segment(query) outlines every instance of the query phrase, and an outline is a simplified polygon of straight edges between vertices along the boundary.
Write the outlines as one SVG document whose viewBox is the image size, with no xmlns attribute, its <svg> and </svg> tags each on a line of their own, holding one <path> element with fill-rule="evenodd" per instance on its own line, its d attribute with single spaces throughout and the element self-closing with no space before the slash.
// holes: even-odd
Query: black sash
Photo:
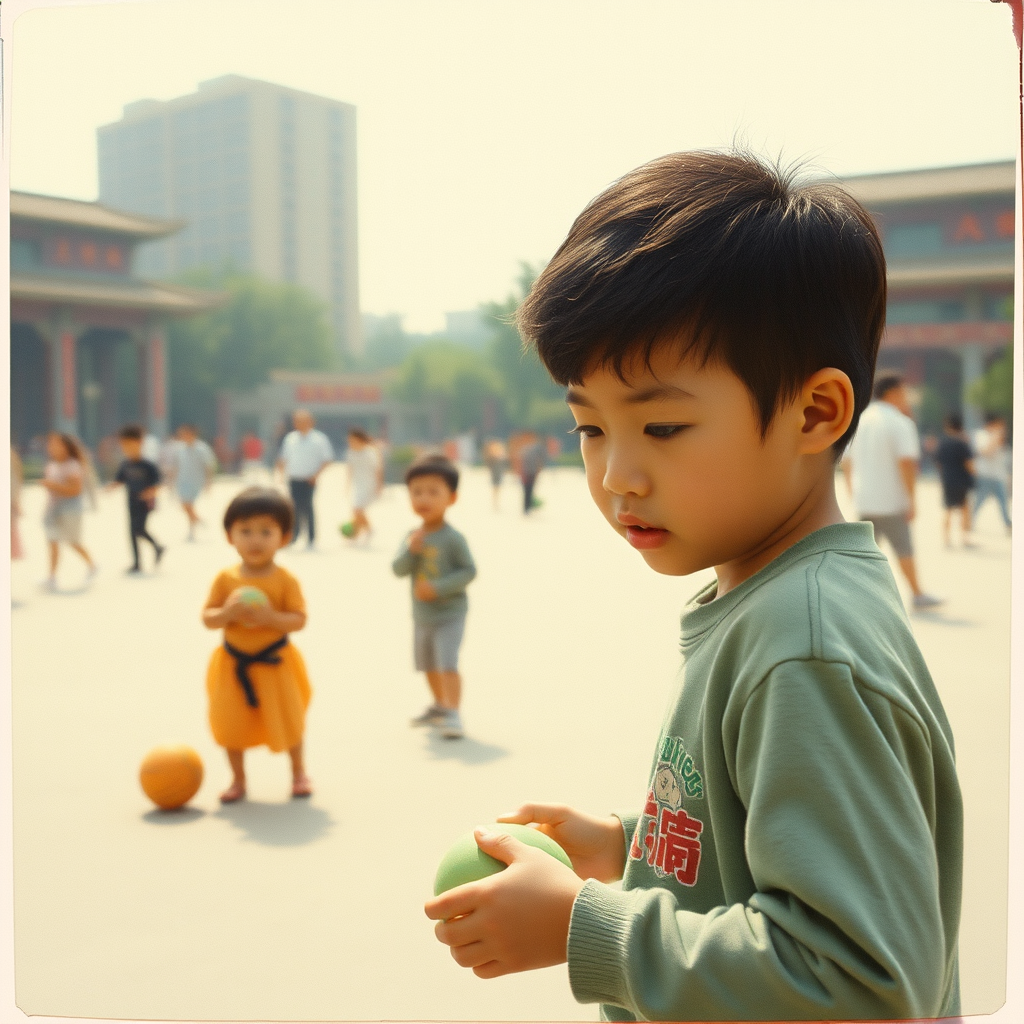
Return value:
<svg viewBox="0 0 1024 1024">
<path fill-rule="evenodd" d="M 245 694 L 247 704 L 255 709 L 259 705 L 253 685 L 248 673 L 250 666 L 254 664 L 280 664 L 281 658 L 275 653 L 288 643 L 287 635 L 264 648 L 251 654 L 240 651 L 225 640 L 224 647 L 235 660 L 235 671 L 239 682 Z"/>
</svg>

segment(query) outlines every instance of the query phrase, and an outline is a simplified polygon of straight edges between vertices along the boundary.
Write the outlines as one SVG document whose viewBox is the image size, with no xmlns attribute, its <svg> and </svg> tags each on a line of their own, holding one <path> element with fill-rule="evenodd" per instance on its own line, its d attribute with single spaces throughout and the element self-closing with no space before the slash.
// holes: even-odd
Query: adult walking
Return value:
<svg viewBox="0 0 1024 1024">
<path fill-rule="evenodd" d="M 865 409 L 843 462 L 843 470 L 859 520 L 873 523 L 876 540 L 886 538 L 896 554 L 901 569 L 912 591 L 915 610 L 929 609 L 942 604 L 942 600 L 924 592 L 919 584 L 909 524 L 915 519 L 915 489 L 920 453 L 919 435 L 913 419 L 904 379 L 899 373 L 883 372 L 876 380 L 873 392 L 874 401 Z"/>
<path fill-rule="evenodd" d="M 195 503 L 202 491 L 209 488 L 212 482 L 217 463 L 213 450 L 199 435 L 198 429 L 194 424 L 186 423 L 179 426 L 175 442 L 168 450 L 165 469 L 176 492 L 188 519 L 188 541 L 195 541 L 195 528 L 203 522 L 195 509 Z"/>
<path fill-rule="evenodd" d="M 313 499 L 316 482 L 321 472 L 334 458 L 333 448 L 327 436 L 314 428 L 314 418 L 306 409 L 298 409 L 293 415 L 293 430 L 284 437 L 276 466 L 285 476 L 295 508 L 295 521 L 291 543 L 296 542 L 304 524 L 307 532 L 309 550 L 315 546 L 315 521 Z"/>
<path fill-rule="evenodd" d="M 521 445 L 516 454 L 517 467 L 523 487 L 523 514 L 529 514 L 538 503 L 534 496 L 534 489 L 537 477 L 546 463 L 546 445 L 536 432 L 529 430 L 522 436 Z"/>
<path fill-rule="evenodd" d="M 998 505 L 1007 534 L 1011 533 L 1011 519 L 1007 504 L 1010 479 L 1010 452 L 1006 442 L 1006 421 L 1001 415 L 990 413 L 985 416 L 985 426 L 974 433 L 976 487 L 973 508 L 975 520 L 980 507 L 989 496 L 993 497 Z"/>
</svg>

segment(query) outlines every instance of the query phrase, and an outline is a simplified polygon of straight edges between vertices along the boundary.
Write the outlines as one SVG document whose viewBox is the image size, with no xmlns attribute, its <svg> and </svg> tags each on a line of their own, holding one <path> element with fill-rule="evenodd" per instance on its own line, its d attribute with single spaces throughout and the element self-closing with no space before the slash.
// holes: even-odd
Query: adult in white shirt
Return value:
<svg viewBox="0 0 1024 1024">
<path fill-rule="evenodd" d="M 903 378 L 898 373 L 884 372 L 876 379 L 873 394 L 875 400 L 864 410 L 843 462 L 843 471 L 859 519 L 873 523 L 876 540 L 884 536 L 893 548 L 902 571 L 912 591 L 914 609 L 924 609 L 938 606 L 942 601 L 923 592 L 919 584 L 909 525 L 915 516 L 915 486 L 920 456 L 920 443 Z"/>
<path fill-rule="evenodd" d="M 294 430 L 288 433 L 283 440 L 276 466 L 288 481 L 289 490 L 295 507 L 295 523 L 291 543 L 296 541 L 304 523 L 307 530 L 309 548 L 313 548 L 315 543 L 315 523 L 313 503 L 313 494 L 318 477 L 325 467 L 334 460 L 333 447 L 326 435 L 315 429 L 313 416 L 306 409 L 298 409 L 293 415 Z"/>
<path fill-rule="evenodd" d="M 974 433 L 975 467 L 976 485 L 973 510 L 975 518 L 978 510 L 987 497 L 992 496 L 998 504 L 1007 533 L 1011 531 L 1011 519 L 1007 505 L 1010 476 L 1009 469 L 1010 453 L 1006 443 L 1006 421 L 997 414 L 986 414 L 985 426 Z"/>
</svg>

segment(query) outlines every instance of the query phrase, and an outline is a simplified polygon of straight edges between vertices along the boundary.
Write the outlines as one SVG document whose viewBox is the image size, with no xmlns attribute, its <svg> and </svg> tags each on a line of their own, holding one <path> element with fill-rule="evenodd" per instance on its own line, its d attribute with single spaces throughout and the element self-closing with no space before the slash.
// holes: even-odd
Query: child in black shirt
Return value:
<svg viewBox="0 0 1024 1024">
<path fill-rule="evenodd" d="M 166 549 L 147 531 L 147 517 L 154 507 L 157 487 L 162 477 L 157 465 L 141 456 L 143 433 L 140 426 L 129 425 L 122 428 L 118 433 L 119 442 L 125 457 L 118 469 L 111 487 L 124 483 L 127 491 L 131 541 L 134 563 L 128 572 L 133 574 L 141 572 L 138 538 L 146 539 L 153 547 L 155 554 L 155 563 L 159 563 Z"/>
<path fill-rule="evenodd" d="M 950 523 L 953 509 L 957 509 L 960 513 L 963 547 L 974 547 L 970 539 L 971 525 L 971 513 L 967 495 L 975 485 L 973 453 L 964 433 L 962 419 L 957 413 L 945 416 L 943 427 L 943 436 L 940 440 L 935 454 L 935 458 L 942 486 L 944 503 L 943 538 L 946 546 L 950 547 Z"/>
</svg>

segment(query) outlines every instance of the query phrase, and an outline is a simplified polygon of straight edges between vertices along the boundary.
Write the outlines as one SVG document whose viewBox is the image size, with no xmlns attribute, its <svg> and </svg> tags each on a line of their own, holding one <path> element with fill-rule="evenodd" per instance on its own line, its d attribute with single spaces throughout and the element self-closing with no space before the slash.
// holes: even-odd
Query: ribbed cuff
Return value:
<svg viewBox="0 0 1024 1024">
<path fill-rule="evenodd" d="M 626 813 L 612 812 L 613 816 L 617 817 L 620 821 L 623 829 L 626 863 L 628 863 L 629 853 L 631 842 L 641 815 L 630 812 Z"/>
<path fill-rule="evenodd" d="M 580 1003 L 602 1002 L 628 1008 L 627 985 L 624 971 L 629 943 L 630 927 L 635 915 L 634 893 L 620 891 L 592 879 L 586 881 L 574 901 L 571 915 L 567 948 L 569 980 L 573 997 Z"/>
</svg>

